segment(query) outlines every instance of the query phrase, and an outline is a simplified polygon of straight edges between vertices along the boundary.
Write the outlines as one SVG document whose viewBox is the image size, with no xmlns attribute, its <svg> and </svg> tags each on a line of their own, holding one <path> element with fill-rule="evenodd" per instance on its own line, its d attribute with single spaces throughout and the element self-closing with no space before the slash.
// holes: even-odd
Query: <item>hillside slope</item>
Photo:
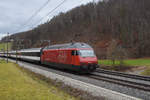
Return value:
<svg viewBox="0 0 150 100">
<path fill-rule="evenodd" d="M 39 40 L 51 40 L 51 44 L 56 44 L 61 43 L 70 42 L 71 40 L 80 42 L 84 42 L 88 43 L 93 46 L 99 58 L 106 58 L 107 48 L 111 42 L 112 40 L 116 40 L 118 45 L 125 49 L 129 52 L 131 57 L 135 57 L 150 56 L 150 40 L 149 42 L 150 36 L 150 5 L 150 1 L 148 0 L 104 0 L 96 4 L 90 3 L 86 5 L 75 8 L 71 10 L 66 13 L 61 13 L 57 16 L 53 17 L 50 21 L 38 26 L 38 27 L 32 30 L 30 30 L 26 32 L 18 33 L 14 35 L 11 36 L 11 38 L 16 38 L 16 37 L 21 39 L 32 40 L 31 45 L 33 47 L 37 47 L 41 46 Z M 27 45 L 28 43 L 24 44 Z"/>
</svg>

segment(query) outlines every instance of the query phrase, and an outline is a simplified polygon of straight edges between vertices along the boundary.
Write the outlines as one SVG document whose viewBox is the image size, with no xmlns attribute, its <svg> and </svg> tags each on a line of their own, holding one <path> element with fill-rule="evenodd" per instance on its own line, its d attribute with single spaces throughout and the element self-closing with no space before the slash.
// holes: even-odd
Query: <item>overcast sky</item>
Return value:
<svg viewBox="0 0 150 100">
<path fill-rule="evenodd" d="M 13 33 L 17 32 L 24 31 L 31 29 L 31 28 L 36 26 L 35 24 L 49 12 L 62 2 L 64 0 L 50 0 L 48 4 L 30 21 L 27 25 L 23 26 L 32 15 L 46 2 L 49 0 L 0 0 L 0 35 L 0 39 L 8 32 L 12 34 Z M 43 23 L 49 19 L 51 19 L 54 15 L 58 15 L 61 12 L 65 12 L 69 10 L 82 4 L 88 4 L 86 3 L 94 1 L 92 0 L 67 0 L 65 3 L 58 8 L 52 13 L 49 16 L 44 18 L 39 24 Z M 97 1 L 99 0 L 94 0 Z"/>
</svg>

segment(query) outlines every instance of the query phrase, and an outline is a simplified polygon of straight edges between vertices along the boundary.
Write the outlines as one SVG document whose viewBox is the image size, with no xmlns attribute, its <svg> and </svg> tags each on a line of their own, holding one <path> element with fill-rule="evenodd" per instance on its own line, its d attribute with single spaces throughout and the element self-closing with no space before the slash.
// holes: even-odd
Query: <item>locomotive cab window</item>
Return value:
<svg viewBox="0 0 150 100">
<path fill-rule="evenodd" d="M 82 57 L 95 57 L 95 54 L 93 50 L 79 50 L 81 58 Z"/>
</svg>

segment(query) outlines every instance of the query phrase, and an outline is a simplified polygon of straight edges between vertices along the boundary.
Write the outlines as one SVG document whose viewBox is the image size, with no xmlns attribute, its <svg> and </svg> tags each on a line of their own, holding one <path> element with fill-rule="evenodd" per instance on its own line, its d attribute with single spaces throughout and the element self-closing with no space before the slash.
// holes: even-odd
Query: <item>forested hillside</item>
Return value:
<svg viewBox="0 0 150 100">
<path fill-rule="evenodd" d="M 43 24 L 32 30 L 16 34 L 11 36 L 11 38 L 16 38 L 16 37 L 20 39 L 32 40 L 31 45 L 31 47 L 40 47 L 40 40 L 51 40 L 51 44 L 54 44 L 70 42 L 71 40 L 79 42 L 84 42 L 88 43 L 93 46 L 99 58 L 106 58 L 107 50 L 107 49 L 112 42 L 113 40 L 117 41 L 117 46 L 118 46 L 125 49 L 125 51 L 129 53 L 130 57 L 141 57 L 150 56 L 150 0 L 106 0 L 102 1 L 99 1 L 101 2 L 95 4 L 91 3 L 72 9 L 72 10 L 65 13 L 61 13 L 57 16 L 54 17 L 49 21 Z M 28 44 L 23 44 L 26 45 Z"/>
</svg>

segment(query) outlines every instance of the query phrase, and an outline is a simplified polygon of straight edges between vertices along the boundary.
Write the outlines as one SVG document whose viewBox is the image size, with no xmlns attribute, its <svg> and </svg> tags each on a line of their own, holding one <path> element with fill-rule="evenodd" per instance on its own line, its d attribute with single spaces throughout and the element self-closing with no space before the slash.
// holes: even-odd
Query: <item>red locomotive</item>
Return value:
<svg viewBox="0 0 150 100">
<path fill-rule="evenodd" d="M 98 66 L 98 61 L 96 56 L 95 55 L 93 50 L 88 44 L 84 43 L 68 43 L 70 44 L 55 45 L 46 47 L 41 50 L 41 63 L 44 64 L 45 64 L 58 67 L 64 69 L 70 69 L 75 71 L 79 71 L 85 73 L 93 72 Z"/>
</svg>

